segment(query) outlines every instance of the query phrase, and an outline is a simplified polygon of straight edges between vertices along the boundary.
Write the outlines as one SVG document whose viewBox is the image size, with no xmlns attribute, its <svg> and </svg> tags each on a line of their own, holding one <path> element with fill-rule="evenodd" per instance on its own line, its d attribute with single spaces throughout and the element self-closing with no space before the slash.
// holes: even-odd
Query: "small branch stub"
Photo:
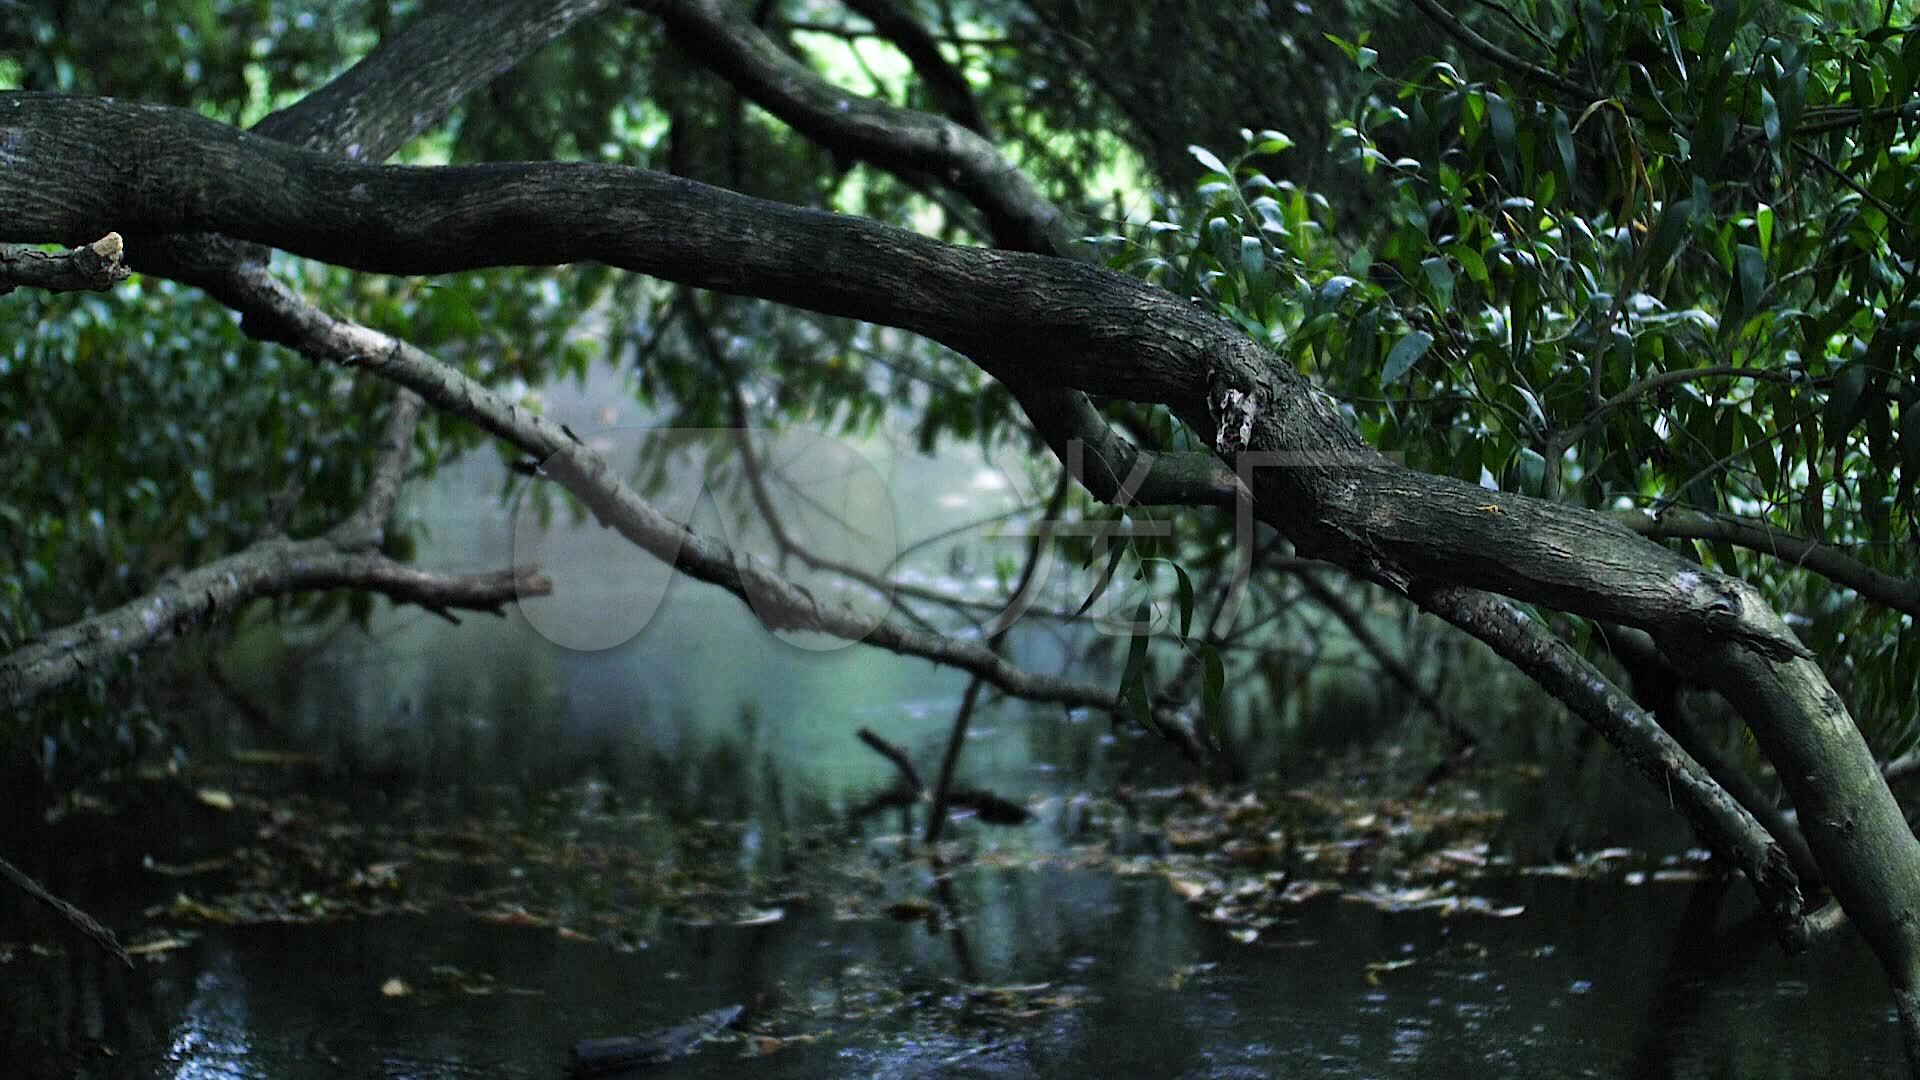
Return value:
<svg viewBox="0 0 1920 1080">
<path fill-rule="evenodd" d="M 1217 381 L 1210 389 L 1208 400 L 1209 411 L 1215 426 L 1215 449 L 1222 457 L 1229 457 L 1246 449 L 1250 439 L 1257 410 L 1256 398 L 1252 394 Z"/>
<path fill-rule="evenodd" d="M 105 291 L 128 277 L 130 272 L 124 261 L 124 243 L 118 232 L 110 232 L 93 243 L 58 253 L 49 253 L 30 246 L 0 243 L 0 295 L 22 286 L 56 292 L 75 291 Z"/>
</svg>

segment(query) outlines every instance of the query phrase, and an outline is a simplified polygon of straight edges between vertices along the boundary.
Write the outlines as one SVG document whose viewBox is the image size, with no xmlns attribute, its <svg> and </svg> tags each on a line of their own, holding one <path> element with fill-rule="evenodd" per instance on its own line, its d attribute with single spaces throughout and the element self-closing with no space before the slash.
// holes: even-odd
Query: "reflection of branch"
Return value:
<svg viewBox="0 0 1920 1080">
<path fill-rule="evenodd" d="M 124 245 L 118 232 L 110 232 L 97 241 L 59 253 L 49 253 L 30 246 L 0 243 L 0 296 L 22 286 L 52 292 L 77 291 L 106 291 L 131 273 L 123 262 Z"/>
<path fill-rule="evenodd" d="M 900 782 L 890 789 L 876 795 L 852 812 L 854 819 L 862 818 L 883 809 L 908 807 L 930 798 L 918 771 L 904 749 L 864 727 L 856 732 L 860 740 L 892 763 L 899 773 Z M 943 799 L 935 799 L 935 814 L 942 814 L 953 808 L 972 810 L 984 823 L 996 825 L 1021 825 L 1032 819 L 1032 814 L 1025 806 L 984 789 L 956 788 Z"/>
<path fill-rule="evenodd" d="M 83 911 L 49 892 L 35 880 L 5 860 L 0 858 L 0 875 L 20 889 L 49 907 L 62 918 L 113 955 L 128 967 L 132 967 L 131 957 L 113 933 Z"/>
<path fill-rule="evenodd" d="M 927 845 L 936 844 L 943 830 L 947 811 L 954 794 L 954 779 L 969 725 L 983 687 L 982 680 L 976 677 L 970 681 L 953 721 L 933 796 L 933 807 L 925 834 Z M 1029 541 L 1025 564 L 1011 595 L 1010 604 L 1021 603 L 1026 599 L 1046 554 L 1046 546 L 1052 542 L 1051 529 L 1043 525 Z M 1063 472 L 1042 514 L 1042 522 L 1050 522 L 1058 518 L 1070 489 L 1070 477 Z M 1008 619 L 992 632 L 987 639 L 986 648 L 997 656 L 1001 651 L 1007 636 L 1016 620 Z"/>
<path fill-rule="evenodd" d="M 1395 682 L 1399 684 L 1435 718 L 1442 722 L 1453 739 L 1456 752 L 1470 750 L 1478 744 L 1478 739 L 1459 717 L 1439 701 L 1399 655 L 1389 648 L 1359 611 L 1314 573 L 1300 573 L 1296 578 L 1301 588 L 1315 603 L 1329 611 L 1344 625 L 1355 640 Z"/>
<path fill-rule="evenodd" d="M 1657 539 L 1685 539 L 1724 542 L 1759 552 L 1814 572 L 1855 591 L 1872 603 L 1920 617 L 1920 582 L 1880 572 L 1836 548 L 1780 530 L 1762 521 L 1670 508 L 1656 516 L 1637 509 L 1614 512 L 1614 519 L 1644 536 Z"/>
<path fill-rule="evenodd" d="M 916 793 L 923 792 L 925 785 L 910 758 L 902 748 L 884 739 L 869 729 L 862 726 L 856 733 L 859 739 L 891 762 L 900 773 L 904 783 Z"/>
</svg>

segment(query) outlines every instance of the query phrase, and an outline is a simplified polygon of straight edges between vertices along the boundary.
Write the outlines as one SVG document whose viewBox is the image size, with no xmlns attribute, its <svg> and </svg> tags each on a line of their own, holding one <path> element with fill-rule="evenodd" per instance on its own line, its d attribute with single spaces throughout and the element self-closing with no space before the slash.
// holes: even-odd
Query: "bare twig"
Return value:
<svg viewBox="0 0 1920 1080">
<path fill-rule="evenodd" d="M 52 894 L 31 877 L 4 859 L 0 859 L 0 876 L 48 907 L 79 931 L 115 957 L 128 967 L 132 967 L 131 957 L 112 932 L 82 910 Z"/>
</svg>

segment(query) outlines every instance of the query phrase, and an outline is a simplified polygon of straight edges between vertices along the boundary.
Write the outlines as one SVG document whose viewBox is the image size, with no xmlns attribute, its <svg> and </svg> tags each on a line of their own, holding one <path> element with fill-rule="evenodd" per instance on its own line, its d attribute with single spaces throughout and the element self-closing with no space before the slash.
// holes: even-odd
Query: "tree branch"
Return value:
<svg viewBox="0 0 1920 1080">
<path fill-rule="evenodd" d="M 1734 365 L 1714 365 L 1660 372 L 1641 379 L 1595 406 L 1586 416 L 1570 427 L 1554 436 L 1553 447 L 1570 447 L 1578 443 L 1594 425 L 1611 412 L 1665 386 L 1711 378 L 1741 378 L 1775 382 L 1789 385 L 1812 386 L 1821 382 L 1803 372 L 1775 370 Z M 1557 455 L 1549 452 L 1546 456 L 1549 461 L 1557 460 Z"/>
<path fill-rule="evenodd" d="M 672 520 L 634 493 L 599 455 L 569 436 L 559 424 L 525 410 L 410 344 L 322 312 L 254 264 L 230 266 L 215 295 L 243 314 L 243 329 L 256 337 L 283 344 L 311 357 L 370 372 L 414 392 L 435 408 L 469 421 L 516 446 L 542 464 L 544 473 L 577 497 L 600 522 L 691 577 L 718 585 L 750 604 L 769 628 L 816 631 L 968 671 L 1016 697 L 1110 710 L 1117 704 L 1114 693 L 1103 686 L 1026 671 L 1010 664 L 983 646 L 914 631 L 821 603 L 806 590 L 757 563 L 741 558 L 725 545 Z"/>
<path fill-rule="evenodd" d="M 22 245 L 0 244 L 0 296 L 24 286 L 47 291 L 106 291 L 127 278 L 130 272 L 123 262 L 124 248 L 121 236 L 116 232 L 109 232 L 98 240 L 60 253 L 50 253 Z"/>
<path fill-rule="evenodd" d="M 404 479 L 423 405 L 419 397 L 403 389 L 395 392 L 381 443 L 381 455 L 369 480 L 368 491 L 360 507 L 348 518 L 328 533 L 328 538 L 343 548 L 378 548 L 384 541 L 386 523 L 390 518 Z"/>
<path fill-rule="evenodd" d="M 846 6 L 867 18 L 881 37 L 893 44 L 909 61 L 941 112 L 965 128 L 986 135 L 987 127 L 963 72 L 947 61 L 937 38 L 901 7 L 899 0 L 843 0 Z"/>
<path fill-rule="evenodd" d="M 397 603 L 416 604 L 449 618 L 451 610 L 473 610 L 496 614 L 511 600 L 551 593 L 551 582 L 531 568 L 466 575 L 452 575 L 421 570 L 372 552 L 346 552 L 329 539 L 295 540 L 274 537 L 185 573 L 149 593 L 115 609 L 60 628 L 0 658 L 0 703 L 15 709 L 109 661 L 160 646 L 222 618 L 229 618 L 254 599 L 298 592 L 345 588 L 380 593 Z"/>
<path fill-rule="evenodd" d="M 111 954 L 127 967 L 132 968 L 132 958 L 113 933 L 84 911 L 51 893 L 38 882 L 6 860 L 0 858 L 0 876 L 49 908 L 71 925 Z"/>
<path fill-rule="evenodd" d="M 1881 572 L 1833 547 L 1785 532 L 1762 521 L 1673 508 L 1655 515 L 1634 508 L 1614 512 L 1614 518 L 1645 537 L 1660 539 L 1684 539 L 1724 542 L 1771 556 L 1855 590 L 1863 598 L 1882 607 L 1920 617 L 1920 582 Z"/>
<path fill-rule="evenodd" d="M 612 0 L 453 0 L 430 9 L 331 82 L 260 121 L 255 133 L 307 149 L 336 151 L 351 160 L 380 162 L 437 122 L 470 93 L 490 83 L 556 37 L 612 5 Z"/>
<path fill-rule="evenodd" d="M 1728 794 L 1657 722 L 1542 623 L 1498 599 L 1451 586 L 1417 592 L 1415 599 L 1424 608 L 1482 640 L 1564 702 L 1620 752 L 1626 761 L 1666 792 L 1703 838 L 1747 875 L 1784 946 L 1792 953 L 1804 949 L 1813 931 L 1807 926 L 1798 880 L 1788 856 L 1746 808 Z"/>
</svg>

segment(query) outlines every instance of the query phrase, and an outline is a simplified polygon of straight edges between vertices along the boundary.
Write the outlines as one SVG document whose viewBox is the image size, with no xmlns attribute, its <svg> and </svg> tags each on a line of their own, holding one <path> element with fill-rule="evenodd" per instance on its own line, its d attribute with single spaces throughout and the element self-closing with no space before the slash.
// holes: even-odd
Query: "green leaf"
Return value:
<svg viewBox="0 0 1920 1080">
<path fill-rule="evenodd" d="M 1253 152 L 1260 154 L 1275 154 L 1291 149 L 1295 144 L 1294 139 L 1282 132 L 1270 128 L 1260 132 L 1251 148 Z"/>
<path fill-rule="evenodd" d="M 1763 86 L 1760 92 L 1762 109 L 1763 125 L 1769 144 L 1778 148 L 1780 143 L 1782 127 L 1779 107 L 1772 93 Z"/>
<path fill-rule="evenodd" d="M 1471 279 L 1485 288 L 1489 283 L 1488 272 L 1484 261 L 1479 253 L 1466 244 L 1455 244 L 1448 248 L 1448 252 L 1458 261 Z"/>
<path fill-rule="evenodd" d="M 1256 236 L 1244 236 L 1241 240 L 1240 258 L 1242 266 L 1250 281 L 1261 277 L 1265 269 L 1265 254 L 1263 242 Z"/>
<path fill-rule="evenodd" d="M 1770 257 L 1775 221 L 1775 211 L 1768 203 L 1757 203 L 1755 219 L 1758 235 L 1759 249 L 1763 258 Z"/>
<path fill-rule="evenodd" d="M 1741 302 L 1741 310 L 1749 317 L 1758 310 L 1766 282 L 1766 260 L 1757 247 L 1740 243 L 1737 247 L 1736 263 L 1737 267 L 1737 281 Z"/>
<path fill-rule="evenodd" d="M 1515 120 L 1511 104 L 1502 95 L 1486 94 L 1490 126 L 1495 142 L 1496 148 L 1509 173 L 1516 172 L 1515 157 L 1516 138 L 1515 129 Z"/>
<path fill-rule="evenodd" d="M 1908 485 L 1914 484 L 1916 478 L 1920 478 L 1920 401 L 1912 401 L 1902 407 L 1899 439 L 1903 474 Z"/>
<path fill-rule="evenodd" d="M 1870 373 L 1870 365 L 1860 362 L 1849 362 L 1842 367 L 1835 377 L 1825 409 L 1823 432 L 1828 446 L 1839 447 L 1862 415 L 1861 401 Z"/>
<path fill-rule="evenodd" d="M 1720 63 L 1727 54 L 1727 50 L 1744 17 L 1740 0 L 1715 0 L 1713 17 L 1708 29 L 1702 53 L 1709 64 Z"/>
<path fill-rule="evenodd" d="M 1198 145 L 1189 145 L 1188 151 L 1200 164 L 1211 172 L 1231 176 L 1230 171 L 1224 162 L 1212 152 Z"/>
<path fill-rule="evenodd" d="M 1164 734 L 1153 718 L 1149 692 L 1143 680 L 1140 684 L 1130 686 L 1123 691 L 1122 697 L 1131 708 L 1135 722 L 1143 729 L 1156 734 Z"/>
<path fill-rule="evenodd" d="M 1177 591 L 1180 616 L 1180 635 L 1183 641 L 1190 636 L 1190 630 L 1195 604 L 1195 592 L 1193 584 L 1187 571 L 1176 563 L 1170 563 L 1177 576 Z"/>
<path fill-rule="evenodd" d="M 1203 641 L 1197 643 L 1203 666 L 1202 703 L 1203 719 L 1209 739 L 1216 746 L 1221 745 L 1221 734 L 1223 726 L 1224 676 L 1224 665 L 1219 653 L 1212 644 Z"/>
<path fill-rule="evenodd" d="M 1576 151 L 1569 121 L 1564 110 L 1556 108 L 1553 111 L 1553 133 L 1564 177 L 1570 184 L 1576 176 Z"/>
<path fill-rule="evenodd" d="M 1150 635 L 1152 609 L 1150 601 L 1142 601 L 1136 609 L 1133 620 L 1134 628 L 1128 656 L 1121 680 L 1123 687 L 1137 683 L 1142 677 Z"/>
<path fill-rule="evenodd" d="M 1398 341 L 1389 352 L 1381 373 L 1382 384 L 1394 382 L 1403 377 L 1426 352 L 1434 341 L 1432 335 L 1424 331 L 1414 331 Z"/>
<path fill-rule="evenodd" d="M 1137 608 L 1134 619 L 1135 629 L 1121 681 L 1119 695 L 1132 705 L 1136 720 L 1147 730 L 1158 730 L 1151 720 L 1151 705 L 1146 688 L 1145 669 L 1149 631 L 1143 628 L 1150 625 L 1151 604 L 1143 601 Z"/>
<path fill-rule="evenodd" d="M 1107 538 L 1112 547 L 1110 551 L 1108 563 L 1103 574 L 1088 597 L 1074 614 L 1075 619 L 1086 612 L 1106 591 L 1114 578 L 1119 563 L 1130 545 L 1131 536 L 1121 532 L 1116 543 L 1112 535 Z"/>
<path fill-rule="evenodd" d="M 1649 277 L 1663 271 L 1689 230 L 1692 207 L 1691 199 L 1683 199 L 1669 203 L 1664 209 L 1648 242 L 1646 263 L 1643 268 L 1643 274 Z"/>
<path fill-rule="evenodd" d="M 1451 309 L 1454 283 L 1454 274 L 1445 256 L 1436 256 L 1423 260 L 1422 268 L 1435 293 L 1437 310 Z"/>
</svg>

